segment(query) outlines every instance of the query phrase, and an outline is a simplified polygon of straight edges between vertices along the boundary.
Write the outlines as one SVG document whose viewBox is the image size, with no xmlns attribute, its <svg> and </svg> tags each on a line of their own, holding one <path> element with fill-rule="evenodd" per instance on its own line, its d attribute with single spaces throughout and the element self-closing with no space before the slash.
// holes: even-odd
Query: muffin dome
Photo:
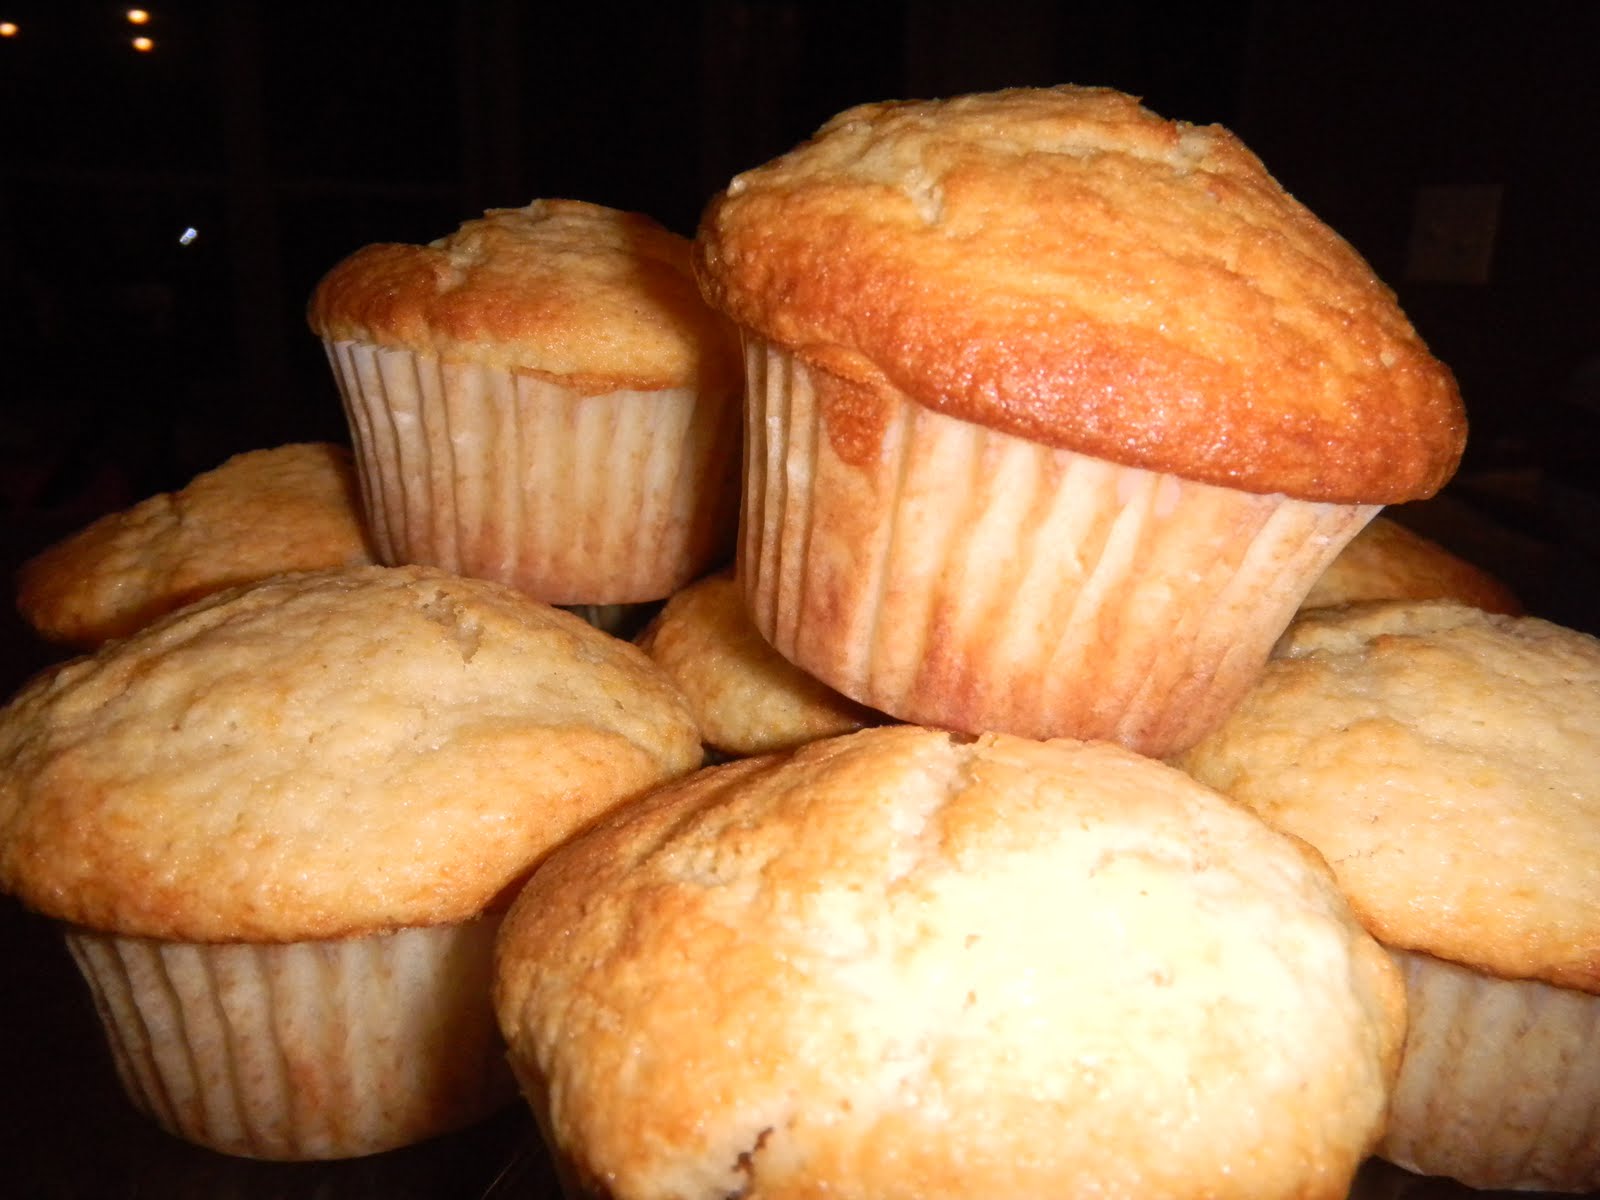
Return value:
<svg viewBox="0 0 1600 1200">
<path fill-rule="evenodd" d="M 1106 744 L 958 737 L 906 726 L 875 729 L 705 771 L 631 806 L 548 858 L 509 912 L 497 949 L 496 1006 L 522 1083 L 577 1194 L 688 1200 L 732 1195 L 898 1197 L 1117 1195 L 1343 1197 L 1381 1122 L 1402 1024 L 1398 976 L 1380 949 L 1358 928 L 1317 856 L 1169 768 Z"/>
<path fill-rule="evenodd" d="M 844 111 L 791 153 L 736 177 L 703 217 L 697 245 L 699 277 L 710 300 L 740 323 L 813 364 L 869 390 L 892 389 L 928 408 L 1045 444 L 1208 483 L 1317 501 L 1389 503 L 1430 495 L 1452 474 L 1464 446 L 1465 419 L 1453 377 L 1427 350 L 1385 286 L 1350 246 L 1284 191 L 1228 130 L 1165 120 L 1113 90 L 1061 87 L 1004 91 L 943 101 L 874 103 Z M 865 452 L 881 435 L 868 410 L 838 412 L 832 436 Z"/>
<path fill-rule="evenodd" d="M 737 377 L 737 350 L 730 330 L 701 300 L 692 274 L 688 241 L 647 216 L 575 200 L 543 199 L 521 208 L 493 209 L 428 245 L 380 243 L 355 251 L 325 275 L 312 296 L 307 317 L 314 332 L 333 341 L 360 341 L 432 354 L 448 361 L 470 361 L 560 376 L 571 386 L 591 392 L 727 383 Z"/>
<path fill-rule="evenodd" d="M 29 906 L 57 919 L 110 932 L 189 941 L 285 941 L 352 936 L 464 920 L 496 905 L 550 847 L 612 805 L 700 765 L 699 732 L 677 690 L 635 648 L 502 586 L 422 568 L 371 568 L 289 576 L 212 598 L 34 681 L 0 715 L 0 882 Z"/>
<path fill-rule="evenodd" d="M 214 592 L 291 571 L 322 570 L 371 564 L 372 554 L 363 524 L 359 491 L 349 449 L 329 443 L 303 443 L 241 453 L 193 479 L 179 491 L 154 495 L 123 511 L 111 513 L 39 553 L 19 569 L 16 605 L 26 621 L 46 639 L 84 648 L 127 635 L 160 616 Z"/>
</svg>

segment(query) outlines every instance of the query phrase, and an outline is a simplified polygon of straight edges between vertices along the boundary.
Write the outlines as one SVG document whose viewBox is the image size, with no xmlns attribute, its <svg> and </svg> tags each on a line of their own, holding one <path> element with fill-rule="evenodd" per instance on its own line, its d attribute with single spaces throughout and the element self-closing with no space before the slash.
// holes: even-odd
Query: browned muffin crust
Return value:
<svg viewBox="0 0 1600 1200">
<path fill-rule="evenodd" d="M 560 376 L 566 385 L 592 394 L 628 389 L 648 390 L 696 384 L 707 387 L 738 375 L 736 340 L 721 318 L 708 309 L 697 291 L 689 258 L 689 241 L 646 216 L 573 200 L 539 200 L 519 209 L 494 209 L 428 245 L 380 243 L 362 248 L 335 266 L 316 286 L 307 315 L 315 333 L 329 340 L 358 340 L 434 354 L 446 361 L 470 361 Z"/>
<path fill-rule="evenodd" d="M 1534 617 L 1508 617 L 1445 601 L 1376 601 L 1304 612 L 1283 636 L 1260 682 L 1217 730 L 1174 761 L 1184 770 L 1319 849 L 1366 927 L 1387 946 L 1428 955 L 1508 979 L 1529 979 L 1600 994 L 1600 639 Z"/>
<path fill-rule="evenodd" d="M 371 564 L 373 560 L 350 450 L 332 443 L 300 443 L 242 453 L 197 476 L 179 491 L 154 495 L 125 510 L 108 514 L 40 552 L 18 570 L 16 593 L 17 610 L 41 638 L 87 649 L 112 638 L 127 636 L 158 617 L 212 593 L 281 573 Z"/>
<path fill-rule="evenodd" d="M 1317 855 L 1157 763 L 1106 743 L 959 737 L 900 725 L 812 743 L 789 756 L 745 759 L 658 790 L 552 853 L 513 905 L 497 943 L 495 1006 L 526 1093 L 579 1194 L 642 1200 L 834 1196 L 942 1200 L 980 1196 L 1340 1198 L 1380 1126 L 1404 1020 L 1400 978 L 1384 951 L 1360 930 Z"/>
<path fill-rule="evenodd" d="M 33 680 L 0 711 L 0 887 L 45 916 L 107 932 L 184 941 L 303 941 L 462 921 L 502 901 L 549 848 L 614 805 L 701 765 L 699 731 L 677 688 L 636 648 L 508 587 L 423 567 L 363 568 L 282 576 L 207 599 Z"/>
<path fill-rule="evenodd" d="M 1465 419 L 1456 386 L 1360 255 L 1279 186 L 1253 154 L 1227 130 L 1164 120 L 1121 93 L 1098 88 L 1014 89 L 945 101 L 873 103 L 845 111 L 797 149 L 736 179 L 707 207 L 697 241 L 697 267 L 706 297 L 733 320 L 848 383 L 904 394 L 925 407 L 1061 448 L 1224 486 L 1320 501 L 1389 503 L 1431 495 L 1450 477 L 1464 447 Z M 876 446 L 875 405 L 834 399 L 827 426 L 836 443 Z"/>
<path fill-rule="evenodd" d="M 840 694 L 783 657 L 763 636 L 749 616 L 739 583 L 729 570 L 699 580 L 676 593 L 636 639 L 636 644 L 677 684 L 694 712 L 706 744 L 727 755 L 744 756 L 775 752 L 883 722 L 888 718 Z"/>
</svg>

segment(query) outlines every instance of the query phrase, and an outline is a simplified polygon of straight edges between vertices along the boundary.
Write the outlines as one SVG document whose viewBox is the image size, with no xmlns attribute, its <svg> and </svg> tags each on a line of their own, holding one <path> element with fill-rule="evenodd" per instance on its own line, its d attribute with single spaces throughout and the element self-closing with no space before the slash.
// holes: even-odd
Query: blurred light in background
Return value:
<svg viewBox="0 0 1600 1200">
<path fill-rule="evenodd" d="M 151 38 L 144 36 L 140 36 L 132 39 L 132 45 L 135 50 L 142 52 L 150 52 L 154 47 L 155 43 Z"/>
<path fill-rule="evenodd" d="M 0 37 L 10 38 L 16 36 L 20 30 L 16 23 L 8 21 L 4 21 L 0 23 Z"/>
<path fill-rule="evenodd" d="M 143 25 L 148 23 L 150 19 L 150 15 L 148 11 L 140 8 L 133 8 L 126 11 L 126 18 L 129 23 L 137 25 Z"/>
<path fill-rule="evenodd" d="M 183 246 L 187 246 L 194 242 L 198 235 L 197 228 L 188 225 L 178 237 L 179 244 Z"/>
</svg>

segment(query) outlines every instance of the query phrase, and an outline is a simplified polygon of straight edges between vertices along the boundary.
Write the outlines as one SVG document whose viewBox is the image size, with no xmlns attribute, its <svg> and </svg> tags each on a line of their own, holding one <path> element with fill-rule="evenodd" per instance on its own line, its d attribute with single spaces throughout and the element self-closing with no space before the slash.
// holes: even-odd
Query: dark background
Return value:
<svg viewBox="0 0 1600 1200">
<path fill-rule="evenodd" d="M 485 208 L 562 195 L 646 212 L 689 235 L 706 200 L 736 172 L 782 152 L 839 109 L 859 101 L 1065 81 L 1117 85 L 1169 117 L 1231 125 L 1283 182 L 1366 255 L 1461 382 L 1474 430 L 1457 492 L 1509 529 L 1466 533 L 1472 555 L 1514 575 L 1540 612 L 1591 628 L 1594 608 L 1572 578 L 1594 579 L 1589 476 L 1596 440 L 1600 313 L 1592 284 L 1600 261 L 1599 6 L 1582 0 L 1477 7 L 1421 0 L 1347 5 L 1271 0 L 1104 4 L 914 0 L 851 4 L 701 0 L 620 8 L 494 0 L 437 3 L 179 0 L 154 6 L 148 26 L 129 26 L 122 5 L 24 0 L 1 12 L 20 32 L 0 41 L 0 395 L 0 501 L 9 545 L 27 548 L 106 510 L 180 484 L 239 449 L 346 434 L 331 376 L 301 313 L 314 283 L 338 258 L 371 241 L 428 241 Z M 1475 232 L 1485 239 L 1487 266 L 1477 281 L 1440 280 L 1418 251 Z M 1439 188 L 1490 198 L 1489 223 L 1459 230 L 1425 202 Z M 156 46 L 141 55 L 128 42 L 142 31 Z"/>
<path fill-rule="evenodd" d="M 1188 4 L 900 0 L 850 4 L 716 0 L 634 6 L 477 0 L 429 5 L 356 0 L 177 0 L 153 3 L 148 26 L 130 27 L 122 4 L 0 0 L 0 17 L 19 26 L 0 50 L 0 568 L 101 514 L 177 485 L 240 449 L 346 435 L 336 391 L 302 307 L 321 273 L 369 241 L 430 241 L 485 208 L 563 195 L 646 212 L 690 235 L 704 202 L 735 173 L 781 153 L 842 107 L 862 101 L 1064 81 L 1121 87 L 1168 117 L 1230 125 L 1286 185 L 1367 256 L 1460 382 L 1474 430 L 1464 468 L 1441 498 L 1394 514 L 1502 575 L 1538 614 L 1600 632 L 1600 437 L 1600 220 L 1600 5 L 1581 0 L 1473 6 L 1447 0 L 1344 4 L 1259 0 Z M 14 1100 L 1 1108 L 3 1173 L 60 1159 L 50 1131 L 81 1126 L 83 1092 L 116 1103 L 101 1049 L 84 1035 L 85 1002 L 48 935 L 22 921 L 20 970 L 0 987 L 5 1015 L 25 1008 L 27 1037 L 6 1039 L 0 1082 Z M 31 641 L 4 605 L 5 690 L 50 653 Z M 163 1194 L 94 1184 L 92 1158 L 79 1161 L 65 1194 Z M 128 1115 L 109 1132 L 132 1146 L 149 1131 Z M 156 43 L 147 54 L 129 46 L 139 32 Z M 36 1078 L 26 1106 L 13 1081 Z"/>
</svg>

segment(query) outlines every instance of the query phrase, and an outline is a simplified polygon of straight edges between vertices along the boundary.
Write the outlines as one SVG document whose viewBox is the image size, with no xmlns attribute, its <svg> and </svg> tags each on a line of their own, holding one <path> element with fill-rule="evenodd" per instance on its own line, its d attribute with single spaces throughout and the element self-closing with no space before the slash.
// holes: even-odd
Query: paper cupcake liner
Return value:
<svg viewBox="0 0 1600 1200">
<path fill-rule="evenodd" d="M 623 604 L 661 599 L 721 561 L 731 546 L 736 517 L 739 415 L 736 396 L 703 395 L 690 388 L 584 394 L 547 378 L 469 363 L 449 363 L 405 350 L 342 341 L 325 344 L 349 420 L 366 511 L 380 560 L 390 565 L 420 563 L 507 583 L 551 604 Z"/>
<path fill-rule="evenodd" d="M 68 929 L 68 945 L 92 991 L 122 1084 L 132 1103 L 177 1137 L 232 1155 L 285 1160 L 346 1158 L 394 1148 L 469 1125 L 515 1097 L 515 1089 L 488 997 L 498 916 L 465 923 L 357 939 L 276 945 L 175 943 Z"/>
<path fill-rule="evenodd" d="M 1377 1152 L 1385 1160 L 1419 1174 L 1448 1176 L 1473 1188 L 1581 1192 L 1600 1191 L 1600 997 L 1531 980 L 1501 980 L 1422 954 L 1396 951 L 1407 985 L 1409 1027 L 1387 1133 Z"/>
<path fill-rule="evenodd" d="M 1154 757 L 1175 753 L 1202 738 L 1249 688 L 1305 593 L 1378 507 L 1324 504 L 1220 488 L 1054 449 L 859 388 L 752 338 L 747 341 L 746 463 L 739 568 L 754 621 L 779 652 L 847 696 L 906 721 L 962 730 L 1111 739 Z"/>
</svg>

